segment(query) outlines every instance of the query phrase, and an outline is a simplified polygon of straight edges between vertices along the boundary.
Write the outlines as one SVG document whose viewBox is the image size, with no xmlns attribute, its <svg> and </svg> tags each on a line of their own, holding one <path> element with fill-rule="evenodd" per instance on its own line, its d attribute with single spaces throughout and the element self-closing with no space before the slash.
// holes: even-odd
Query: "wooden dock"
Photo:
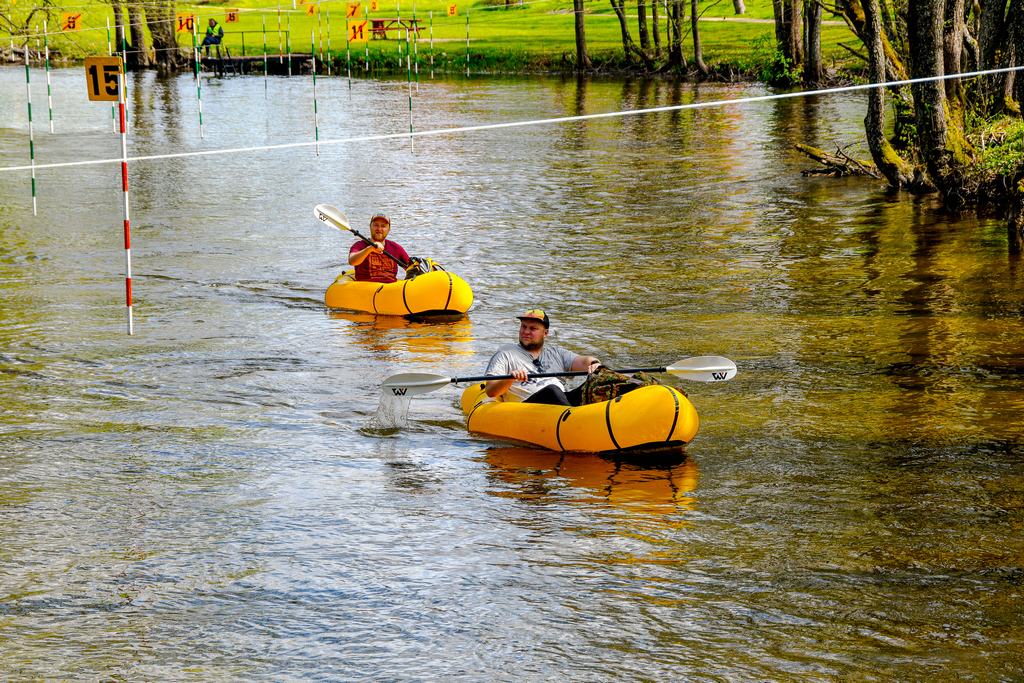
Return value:
<svg viewBox="0 0 1024 683">
<path fill-rule="evenodd" d="M 230 73 L 259 75 L 264 73 L 264 61 L 266 61 L 266 72 L 271 75 L 284 75 L 309 73 L 312 67 L 313 56 L 309 53 L 295 53 L 280 55 L 276 54 L 258 55 L 232 56 L 229 49 L 224 49 L 221 55 L 200 56 L 201 70 L 214 72 L 220 74 Z"/>
</svg>

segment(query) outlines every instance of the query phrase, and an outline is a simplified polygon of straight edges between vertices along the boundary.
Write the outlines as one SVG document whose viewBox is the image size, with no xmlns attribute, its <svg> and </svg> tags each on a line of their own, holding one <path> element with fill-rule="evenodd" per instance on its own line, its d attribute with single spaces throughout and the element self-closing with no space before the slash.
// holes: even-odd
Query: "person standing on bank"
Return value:
<svg viewBox="0 0 1024 683">
<path fill-rule="evenodd" d="M 592 373 L 600 366 L 599 360 L 593 356 L 576 354 L 553 344 L 544 344 L 551 324 L 548 315 L 541 309 L 532 309 L 520 316 L 519 340 L 517 344 L 510 344 L 500 347 L 490 360 L 486 370 L 487 375 L 513 375 L 513 379 L 489 380 L 484 390 L 489 397 L 504 400 L 572 406 L 580 406 L 582 385 L 567 393 L 559 378 L 528 378 L 529 373 L 549 373 L 586 371 Z"/>
<path fill-rule="evenodd" d="M 386 239 L 390 231 L 390 219 L 385 215 L 377 212 L 370 220 L 371 237 L 373 244 L 368 245 L 365 241 L 359 240 L 350 247 L 348 259 L 348 263 L 355 267 L 355 280 L 385 283 L 391 283 L 397 280 L 398 263 L 407 264 L 411 261 L 405 249 L 395 242 Z M 388 253 L 395 258 L 389 259 Z"/>
</svg>

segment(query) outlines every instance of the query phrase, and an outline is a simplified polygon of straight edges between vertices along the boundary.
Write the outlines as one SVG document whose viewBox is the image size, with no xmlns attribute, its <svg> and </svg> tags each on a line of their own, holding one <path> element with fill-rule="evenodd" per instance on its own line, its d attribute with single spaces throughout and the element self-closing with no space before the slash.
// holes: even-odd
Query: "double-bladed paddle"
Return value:
<svg viewBox="0 0 1024 683">
<path fill-rule="evenodd" d="M 623 369 L 617 371 L 624 374 L 640 372 L 655 373 L 668 373 L 688 380 L 700 382 L 717 382 L 726 381 L 734 377 L 737 371 L 736 363 L 727 358 L 716 356 L 700 356 L 683 359 L 664 367 Z M 403 373 L 390 376 L 382 383 L 382 391 L 386 393 L 390 391 L 394 396 L 412 396 L 427 393 L 451 384 L 508 379 L 512 379 L 513 375 L 486 375 L 459 377 L 450 377 L 429 373 Z M 565 372 L 528 374 L 530 378 L 584 376 L 590 374 L 586 371 L 569 371 Z"/>
<path fill-rule="evenodd" d="M 314 215 L 322 222 L 337 228 L 349 231 L 368 245 L 372 246 L 376 246 L 372 240 L 363 235 L 355 229 L 351 227 L 345 214 L 336 207 L 328 204 L 318 204 L 314 209 Z M 405 270 L 410 265 L 405 263 L 387 251 L 383 251 L 384 255 L 394 261 Z"/>
</svg>

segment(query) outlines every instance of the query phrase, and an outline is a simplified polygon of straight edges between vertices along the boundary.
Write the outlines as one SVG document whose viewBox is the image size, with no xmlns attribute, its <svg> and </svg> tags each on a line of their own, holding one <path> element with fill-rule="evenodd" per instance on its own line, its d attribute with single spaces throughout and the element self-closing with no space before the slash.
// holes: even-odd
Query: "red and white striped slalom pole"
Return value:
<svg viewBox="0 0 1024 683">
<path fill-rule="evenodd" d="M 129 336 L 134 334 L 133 319 L 131 248 L 128 181 L 127 148 L 127 136 L 125 106 L 125 94 L 126 76 L 124 62 L 122 59 L 118 103 L 122 156 L 121 167 L 123 198 L 123 218 L 125 257 L 125 283 L 127 322 L 127 329 Z"/>
</svg>

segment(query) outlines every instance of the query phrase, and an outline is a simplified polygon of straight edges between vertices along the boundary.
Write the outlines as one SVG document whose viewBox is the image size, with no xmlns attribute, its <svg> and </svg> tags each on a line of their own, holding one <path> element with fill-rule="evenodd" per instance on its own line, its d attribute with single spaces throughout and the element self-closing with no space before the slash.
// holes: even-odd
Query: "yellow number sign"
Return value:
<svg viewBox="0 0 1024 683">
<path fill-rule="evenodd" d="M 346 18 L 353 18 L 357 16 L 360 8 L 360 3 L 356 2 L 357 3 L 348 3 L 346 10 Z"/>
<path fill-rule="evenodd" d="M 378 11 L 378 4 L 377 0 L 371 0 L 370 5 L 370 11 L 374 12 Z"/>
<path fill-rule="evenodd" d="M 318 3 L 310 3 L 306 9 L 306 14 L 310 16 L 314 16 L 317 14 L 319 7 Z"/>
<path fill-rule="evenodd" d="M 225 9 L 225 23 L 235 23 L 239 22 L 239 9 Z"/>
<path fill-rule="evenodd" d="M 85 68 L 89 101 L 119 101 L 119 77 L 122 69 L 120 56 L 99 56 L 85 58 Z"/>
<path fill-rule="evenodd" d="M 366 35 L 366 21 L 360 22 L 347 22 L 348 38 L 349 42 L 364 42 L 367 40 Z"/>
<path fill-rule="evenodd" d="M 61 13 L 61 31 L 77 31 L 81 26 L 81 19 L 83 15 L 80 13 L 76 14 L 68 12 Z"/>
<path fill-rule="evenodd" d="M 176 32 L 184 32 L 191 33 L 194 31 L 196 18 L 194 14 L 180 13 L 176 15 Z"/>
<path fill-rule="evenodd" d="M 450 16 L 456 16 L 457 14 L 457 5 L 455 4 L 450 4 L 447 8 L 447 15 Z"/>
</svg>

